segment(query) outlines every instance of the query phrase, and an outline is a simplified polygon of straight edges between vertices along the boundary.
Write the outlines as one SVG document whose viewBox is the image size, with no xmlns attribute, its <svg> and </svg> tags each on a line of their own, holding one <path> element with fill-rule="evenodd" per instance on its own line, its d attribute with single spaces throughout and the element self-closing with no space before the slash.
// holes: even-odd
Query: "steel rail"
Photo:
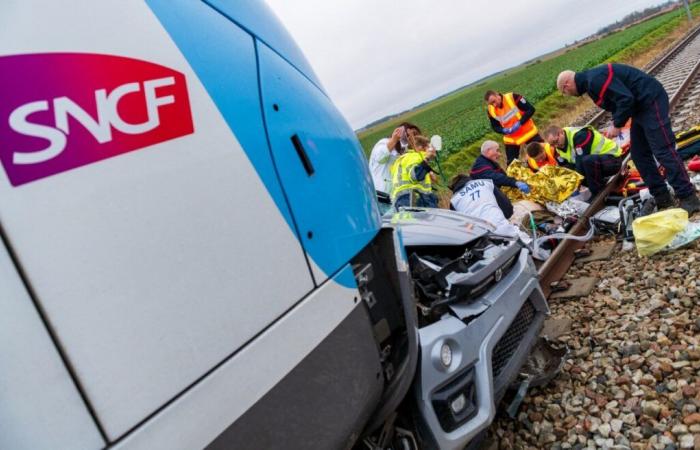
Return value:
<svg viewBox="0 0 700 450">
<path fill-rule="evenodd" d="M 575 251 L 586 243 L 568 239 L 559 243 L 550 256 L 539 269 L 538 273 L 540 280 L 541 288 L 547 298 L 551 292 L 551 284 L 561 279 L 573 263 L 575 259 Z M 575 235 L 583 235 L 588 231 L 590 218 L 603 207 L 609 194 L 618 189 L 624 181 L 629 154 L 623 162 L 621 170 L 608 182 L 604 190 L 599 193 L 593 200 L 590 205 L 568 233 Z M 655 74 L 677 55 L 680 51 L 700 35 L 700 25 L 689 32 L 684 38 L 648 69 L 648 73 Z M 691 84 L 700 70 L 700 60 L 699 60 L 669 100 L 671 112 L 676 107 L 684 92 Z M 585 125 L 594 125 L 600 122 L 607 112 L 601 111 L 588 121 Z"/>
<path fill-rule="evenodd" d="M 669 50 L 668 50 L 664 56 L 655 62 L 649 67 L 644 70 L 655 76 L 661 70 L 684 48 L 694 40 L 700 33 L 700 25 L 699 25 L 689 31 L 683 39 L 682 39 Z M 601 110 L 586 123 L 586 126 L 591 125 L 598 125 L 608 113 L 606 110 Z M 687 86 L 683 85 L 682 87 L 684 90 Z"/>
<path fill-rule="evenodd" d="M 699 59 L 691 71 L 681 84 L 679 88 L 669 100 L 669 105 L 670 111 L 673 111 L 685 93 L 685 92 L 695 80 L 700 70 L 700 61 Z"/>
</svg>

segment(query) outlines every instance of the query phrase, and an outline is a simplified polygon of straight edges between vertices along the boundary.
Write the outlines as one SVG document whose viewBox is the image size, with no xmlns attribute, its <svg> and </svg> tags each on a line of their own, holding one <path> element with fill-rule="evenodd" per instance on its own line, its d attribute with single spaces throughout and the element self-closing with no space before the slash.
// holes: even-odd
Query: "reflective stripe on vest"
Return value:
<svg viewBox="0 0 700 450">
<path fill-rule="evenodd" d="M 618 157 L 622 155 L 622 150 L 615 141 L 607 138 L 592 127 L 588 126 L 587 129 L 591 131 L 593 135 L 590 154 L 595 155 L 612 154 L 612 156 Z M 574 147 L 574 135 L 583 127 L 566 127 L 564 130 L 567 142 L 567 149 L 564 151 L 560 150 L 559 155 L 571 163 L 574 163 L 575 155 L 573 151 Z"/>
<path fill-rule="evenodd" d="M 622 155 L 622 150 L 615 141 L 604 136 L 598 131 L 593 129 L 593 135 L 594 135 L 591 153 L 600 155 L 607 154 L 612 154 L 612 156 L 618 157 Z"/>
<path fill-rule="evenodd" d="M 502 95 L 502 105 L 500 108 L 489 105 L 488 110 L 490 116 L 499 121 L 502 128 L 510 128 L 522 118 L 522 114 L 517 106 L 512 92 Z M 503 140 L 506 145 L 520 145 L 526 142 L 536 135 L 538 131 L 532 119 L 528 119 L 515 133 L 504 135 Z"/>
<path fill-rule="evenodd" d="M 573 151 L 574 147 L 573 139 L 574 135 L 583 127 L 564 127 L 563 130 L 565 134 L 567 145 L 565 149 L 559 149 L 558 153 L 561 158 L 568 162 L 572 164 L 574 163 L 575 156 Z"/>
<path fill-rule="evenodd" d="M 545 161 L 539 164 L 534 158 L 530 157 L 528 159 L 528 166 L 535 171 L 539 170 L 542 167 L 549 165 L 554 165 L 554 166 L 558 165 L 555 155 L 555 152 L 553 148 L 549 143 L 543 144 L 546 157 Z"/>
<path fill-rule="evenodd" d="M 418 181 L 414 179 L 414 169 L 424 161 L 423 154 L 413 150 L 409 150 L 398 158 L 391 167 L 392 184 L 391 197 L 394 201 L 398 194 L 407 190 L 417 190 L 426 193 L 431 193 L 431 179 L 429 174 L 425 177 L 423 181 Z"/>
</svg>

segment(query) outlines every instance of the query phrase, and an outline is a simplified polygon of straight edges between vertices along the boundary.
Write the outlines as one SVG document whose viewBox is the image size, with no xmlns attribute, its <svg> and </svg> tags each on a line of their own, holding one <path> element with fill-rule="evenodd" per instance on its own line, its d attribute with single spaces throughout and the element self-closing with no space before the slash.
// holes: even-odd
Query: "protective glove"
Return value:
<svg viewBox="0 0 700 450">
<path fill-rule="evenodd" d="M 503 127 L 502 130 L 503 134 L 507 134 L 505 135 L 511 134 L 511 127 Z"/>
<path fill-rule="evenodd" d="M 521 126 L 520 122 L 516 122 L 511 128 L 510 126 L 510 133 L 513 133 L 517 131 Z"/>
<path fill-rule="evenodd" d="M 529 194 L 530 193 L 530 189 L 527 183 L 520 181 L 516 181 L 516 185 L 519 190 L 525 194 Z"/>
</svg>

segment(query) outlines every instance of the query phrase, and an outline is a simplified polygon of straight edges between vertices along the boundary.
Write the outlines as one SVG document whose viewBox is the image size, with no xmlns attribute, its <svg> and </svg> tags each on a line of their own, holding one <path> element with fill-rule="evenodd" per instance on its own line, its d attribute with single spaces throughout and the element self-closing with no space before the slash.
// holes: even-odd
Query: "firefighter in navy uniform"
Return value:
<svg viewBox="0 0 700 450">
<path fill-rule="evenodd" d="M 592 127 L 568 127 L 562 128 L 555 126 L 550 126 L 544 133 L 545 140 L 557 149 L 557 158 L 563 165 L 574 169 L 585 177 L 586 184 L 594 196 L 604 188 L 605 184 L 604 178 L 616 174 L 620 169 L 622 162 L 622 150 L 614 140 L 607 138 Z"/>
<path fill-rule="evenodd" d="M 609 137 L 616 137 L 628 119 L 632 117 L 631 135 L 631 157 L 654 198 L 657 208 L 661 209 L 673 206 L 674 202 L 658 169 L 654 158 L 665 168 L 668 181 L 673 188 L 681 207 L 691 214 L 700 210 L 700 202 L 681 159 L 675 149 L 675 137 L 670 124 L 668 95 L 659 81 L 642 71 L 633 67 L 621 64 L 608 64 L 577 73 L 569 70 L 561 72 L 557 79 L 557 88 L 565 95 L 579 96 L 586 93 L 598 106 L 613 114 L 613 123 L 606 133 Z M 643 214 L 652 213 L 654 205 L 649 202 L 645 205 Z"/>
<path fill-rule="evenodd" d="M 531 193 L 528 184 L 507 175 L 505 171 L 499 166 L 499 160 L 501 156 L 499 144 L 491 140 L 487 140 L 482 143 L 481 150 L 481 154 L 476 159 L 473 164 L 469 174 L 472 179 L 491 179 L 498 188 L 505 187 L 511 187 L 516 188 L 525 194 Z"/>
<path fill-rule="evenodd" d="M 506 147 L 507 164 L 518 158 L 521 145 L 525 145 L 531 142 L 543 142 L 536 126 L 532 118 L 536 109 L 520 95 L 512 92 L 503 94 L 490 90 L 485 93 L 484 98 L 488 105 L 488 115 L 492 129 L 496 132 L 503 135 L 503 141 Z"/>
</svg>

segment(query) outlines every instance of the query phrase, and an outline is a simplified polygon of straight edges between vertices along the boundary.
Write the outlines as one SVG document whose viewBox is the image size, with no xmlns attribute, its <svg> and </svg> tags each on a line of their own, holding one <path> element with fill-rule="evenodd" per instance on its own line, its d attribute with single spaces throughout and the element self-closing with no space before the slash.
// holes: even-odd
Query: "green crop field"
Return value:
<svg viewBox="0 0 700 450">
<path fill-rule="evenodd" d="M 581 70 L 609 61 L 622 61 L 648 49 L 686 20 L 684 11 L 675 10 L 602 38 L 568 50 L 548 59 L 520 66 L 482 81 L 475 85 L 469 86 L 417 109 L 361 132 L 358 136 L 367 155 L 378 140 L 389 135 L 395 126 L 402 121 L 411 121 L 421 127 L 427 135 L 440 134 L 443 138 L 443 150 L 440 154 L 443 171 L 447 177 L 468 169 L 477 154 L 480 143 L 487 137 L 501 142 L 500 136 L 491 131 L 482 94 L 488 89 L 505 92 L 512 91 L 524 95 L 537 109 L 535 116 L 536 123 L 541 127 L 576 100 L 556 94 L 556 75 L 563 69 Z M 700 12 L 700 5 L 693 4 L 694 13 Z"/>
</svg>

